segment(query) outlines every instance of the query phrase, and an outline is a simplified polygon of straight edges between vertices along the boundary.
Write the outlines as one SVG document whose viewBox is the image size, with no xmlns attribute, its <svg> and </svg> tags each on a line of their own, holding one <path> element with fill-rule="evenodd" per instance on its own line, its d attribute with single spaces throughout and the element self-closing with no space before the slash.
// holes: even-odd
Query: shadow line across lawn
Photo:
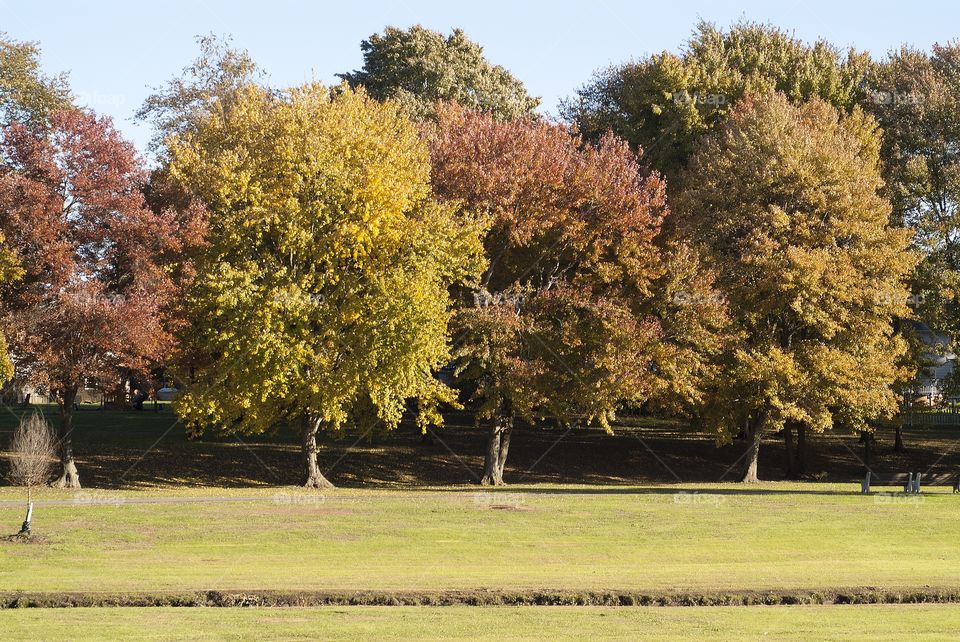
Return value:
<svg viewBox="0 0 960 642">
<path fill-rule="evenodd" d="M 812 484 L 806 488 L 738 488 L 702 486 L 602 487 L 575 487 L 571 488 L 512 486 L 488 487 L 481 486 L 431 487 L 395 487 L 387 489 L 369 489 L 370 492 L 356 493 L 359 488 L 343 487 L 322 492 L 302 489 L 303 496 L 322 496 L 334 500 L 357 500 L 425 498 L 446 496 L 452 499 L 473 497 L 480 493 L 496 496 L 529 495 L 577 497 L 603 495 L 717 496 L 825 496 L 838 497 L 863 495 L 857 490 L 819 489 Z M 98 491 L 77 491 L 77 498 L 36 498 L 35 503 L 39 505 L 64 506 L 96 506 L 108 503 L 127 504 L 200 504 L 223 503 L 277 503 L 299 494 L 296 487 L 259 488 L 264 493 L 256 495 L 225 494 L 221 495 L 176 495 L 176 489 L 164 489 L 165 495 L 138 496 L 139 491 L 122 491 L 113 495 L 97 496 Z M 0 506 L 21 506 L 23 502 L 22 498 L 12 499 L 0 499 Z M 952 494 L 949 488 L 944 488 L 927 494 Z"/>
</svg>

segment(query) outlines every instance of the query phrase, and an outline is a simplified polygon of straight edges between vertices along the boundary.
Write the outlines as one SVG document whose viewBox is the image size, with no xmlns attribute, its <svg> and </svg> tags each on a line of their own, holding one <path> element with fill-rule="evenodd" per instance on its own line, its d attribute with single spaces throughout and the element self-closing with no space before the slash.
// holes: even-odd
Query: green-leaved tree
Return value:
<svg viewBox="0 0 960 642">
<path fill-rule="evenodd" d="M 58 109 L 71 107 L 71 94 L 65 74 L 50 76 L 44 73 L 41 67 L 39 46 L 32 42 L 22 42 L 11 39 L 0 31 L 0 123 L 5 125 L 12 122 L 29 123 L 41 120 Z"/>
<path fill-rule="evenodd" d="M 400 101 L 417 120 L 432 115 L 437 100 L 453 100 L 470 109 L 489 112 L 497 119 L 512 119 L 532 115 L 539 104 L 539 99 L 529 96 L 523 84 L 502 66 L 492 64 L 484 56 L 482 47 L 468 38 L 462 30 L 456 29 L 448 36 L 416 24 L 405 30 L 387 26 L 382 34 L 375 34 L 361 43 L 364 59 L 363 69 L 339 75 L 352 86 L 363 86 L 371 96 L 381 100 L 389 98 Z"/>
<path fill-rule="evenodd" d="M 719 124 L 735 102 L 746 95 L 778 90 L 796 104 L 817 97 L 846 112 L 856 104 L 864 93 L 862 81 L 869 68 L 869 56 L 852 50 L 843 53 L 822 39 L 810 45 L 774 26 L 743 21 L 724 31 L 707 22 L 700 22 L 678 56 L 666 51 L 641 60 L 613 66 L 601 71 L 563 107 L 565 117 L 576 124 L 586 137 L 597 139 L 610 130 L 644 151 L 647 162 L 667 176 L 672 188 L 678 187 L 673 180 L 687 163 L 699 138 Z"/>
<path fill-rule="evenodd" d="M 891 53 L 885 61 L 876 65 L 863 106 L 876 117 L 884 133 L 881 151 L 887 195 L 893 205 L 893 222 L 911 230 L 914 246 L 923 257 L 913 276 L 914 305 L 919 319 L 939 333 L 952 337 L 960 336 L 960 152 L 960 44 L 934 45 L 932 54 L 904 47 Z M 948 387 L 960 388 L 955 376 Z"/>
</svg>

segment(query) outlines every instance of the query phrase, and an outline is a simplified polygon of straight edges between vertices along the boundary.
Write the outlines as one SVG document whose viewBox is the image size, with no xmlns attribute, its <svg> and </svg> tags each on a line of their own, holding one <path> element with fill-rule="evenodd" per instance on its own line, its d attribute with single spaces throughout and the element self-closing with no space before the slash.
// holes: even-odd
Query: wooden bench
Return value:
<svg viewBox="0 0 960 642">
<path fill-rule="evenodd" d="M 920 473 L 900 473 L 882 477 L 873 475 L 869 470 L 861 482 L 861 493 L 869 493 L 872 486 L 898 486 L 902 488 L 904 493 L 921 493 L 921 486 L 951 486 L 954 493 L 960 493 L 960 475 L 952 474 L 936 474 L 932 475 Z"/>
</svg>

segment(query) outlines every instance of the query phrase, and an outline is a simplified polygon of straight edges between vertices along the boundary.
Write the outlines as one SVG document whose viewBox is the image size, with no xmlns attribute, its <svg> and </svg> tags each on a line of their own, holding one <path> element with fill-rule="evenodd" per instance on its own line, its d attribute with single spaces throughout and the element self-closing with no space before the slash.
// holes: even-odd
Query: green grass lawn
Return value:
<svg viewBox="0 0 960 642">
<path fill-rule="evenodd" d="M 777 589 L 888 588 L 960 588 L 960 498 L 942 489 L 916 497 L 891 495 L 861 496 L 852 485 L 766 483 L 747 488 L 735 484 L 619 487 L 530 486 L 490 492 L 468 487 L 414 491 L 346 489 L 310 494 L 297 489 L 196 489 L 188 491 L 43 491 L 42 497 L 66 500 L 65 505 L 38 504 L 33 527 L 45 541 L 31 545 L 0 540 L 0 592 L 23 591 L 377 590 L 386 591 L 505 589 L 680 591 L 743 591 Z M 261 497 L 261 501 L 137 504 L 145 498 Z M 23 519 L 21 505 L 0 505 L 0 523 L 12 534 Z M 0 499 L 14 500 L 21 492 L 3 487 Z"/>
<path fill-rule="evenodd" d="M 927 596 L 960 589 L 960 498 L 941 487 L 917 497 L 888 493 L 859 495 L 857 445 L 849 436 L 829 435 L 812 441 L 810 471 L 830 471 L 815 477 L 844 483 L 712 483 L 734 468 L 741 444 L 717 450 L 707 436 L 679 431 L 674 424 L 639 421 L 611 437 L 594 432 L 517 431 L 507 475 L 516 484 L 492 491 L 468 484 L 482 464 L 484 431 L 457 424 L 443 430 L 442 441 L 424 442 L 410 427 L 369 440 L 352 433 L 322 436 L 321 467 L 346 488 L 320 493 L 286 485 L 299 479 L 299 458 L 293 437 L 287 433 L 255 439 L 228 436 L 191 442 L 168 411 L 135 413 L 89 410 L 78 413 L 78 457 L 84 490 L 41 489 L 34 517 L 35 543 L 0 540 L 0 596 L 9 600 L 19 592 L 61 602 L 80 592 L 93 603 L 140 596 L 195 597 L 203 604 L 207 591 L 241 595 L 277 592 L 308 600 L 309 594 L 405 596 L 415 603 L 458 592 L 468 596 L 559 594 L 565 604 L 588 593 L 657 596 L 737 596 L 838 594 Z M 960 605 L 703 607 L 432 607 L 136 608 L 0 609 L 0 638 L 7 639 L 584 639 L 944 639 L 960 626 Z M 957 470 L 954 429 L 924 429 L 909 433 L 907 454 L 878 449 L 879 471 Z M 0 537 L 16 532 L 23 517 L 23 489 L 0 486 Z M 760 473 L 771 478 L 779 473 L 779 441 L 765 442 Z M 10 432 L 16 417 L 0 416 L 0 433 Z M 697 483 L 671 483 L 674 474 Z"/>
<path fill-rule="evenodd" d="M 257 640 L 269 635 L 281 639 L 368 640 L 583 640 L 773 640 L 943 640 L 954 636 L 960 625 L 960 605 L 901 605 L 895 606 L 711 607 L 622 608 L 574 607 L 338 607 L 271 609 L 187 609 L 165 608 L 69 609 L 19 609 L 0 612 L 0 628 L 7 639 L 60 640 Z"/>
</svg>

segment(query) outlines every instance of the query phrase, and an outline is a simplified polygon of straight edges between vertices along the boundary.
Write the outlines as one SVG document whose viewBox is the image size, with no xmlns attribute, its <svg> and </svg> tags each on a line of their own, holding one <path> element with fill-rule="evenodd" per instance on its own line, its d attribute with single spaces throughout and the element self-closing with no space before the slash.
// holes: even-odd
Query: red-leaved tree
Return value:
<svg viewBox="0 0 960 642">
<path fill-rule="evenodd" d="M 61 408 L 58 442 L 63 470 L 57 486 L 80 487 L 72 446 L 73 409 L 79 391 L 88 383 L 103 389 L 114 384 L 120 371 L 141 371 L 162 358 L 170 348 L 171 335 L 163 314 L 175 288 L 161 257 L 175 248 L 170 220 L 147 209 L 142 192 L 145 173 L 133 146 L 121 138 L 109 119 L 78 110 L 62 110 L 51 115 L 47 123 L 30 126 L 14 123 L 4 128 L 0 140 L 0 227 L 25 273 L 3 296 L 4 312 L 11 335 L 11 352 L 18 375 L 51 391 Z"/>
<path fill-rule="evenodd" d="M 464 292 L 455 337 L 463 357 L 461 375 L 476 380 L 479 418 L 489 421 L 490 433 L 482 484 L 501 485 L 514 417 L 535 421 L 548 417 L 563 423 L 594 422 L 606 428 L 619 402 L 643 402 L 664 386 L 658 361 L 665 358 L 662 319 L 653 306 L 655 285 L 663 278 L 667 264 L 656 241 L 666 209 L 664 183 L 657 175 L 644 170 L 625 143 L 609 135 L 596 146 L 586 144 L 566 127 L 531 119 L 504 122 L 450 104 L 437 106 L 438 119 L 431 137 L 434 191 L 442 198 L 459 201 L 468 209 L 489 216 L 491 225 L 484 242 L 489 265 L 478 291 Z"/>
</svg>

